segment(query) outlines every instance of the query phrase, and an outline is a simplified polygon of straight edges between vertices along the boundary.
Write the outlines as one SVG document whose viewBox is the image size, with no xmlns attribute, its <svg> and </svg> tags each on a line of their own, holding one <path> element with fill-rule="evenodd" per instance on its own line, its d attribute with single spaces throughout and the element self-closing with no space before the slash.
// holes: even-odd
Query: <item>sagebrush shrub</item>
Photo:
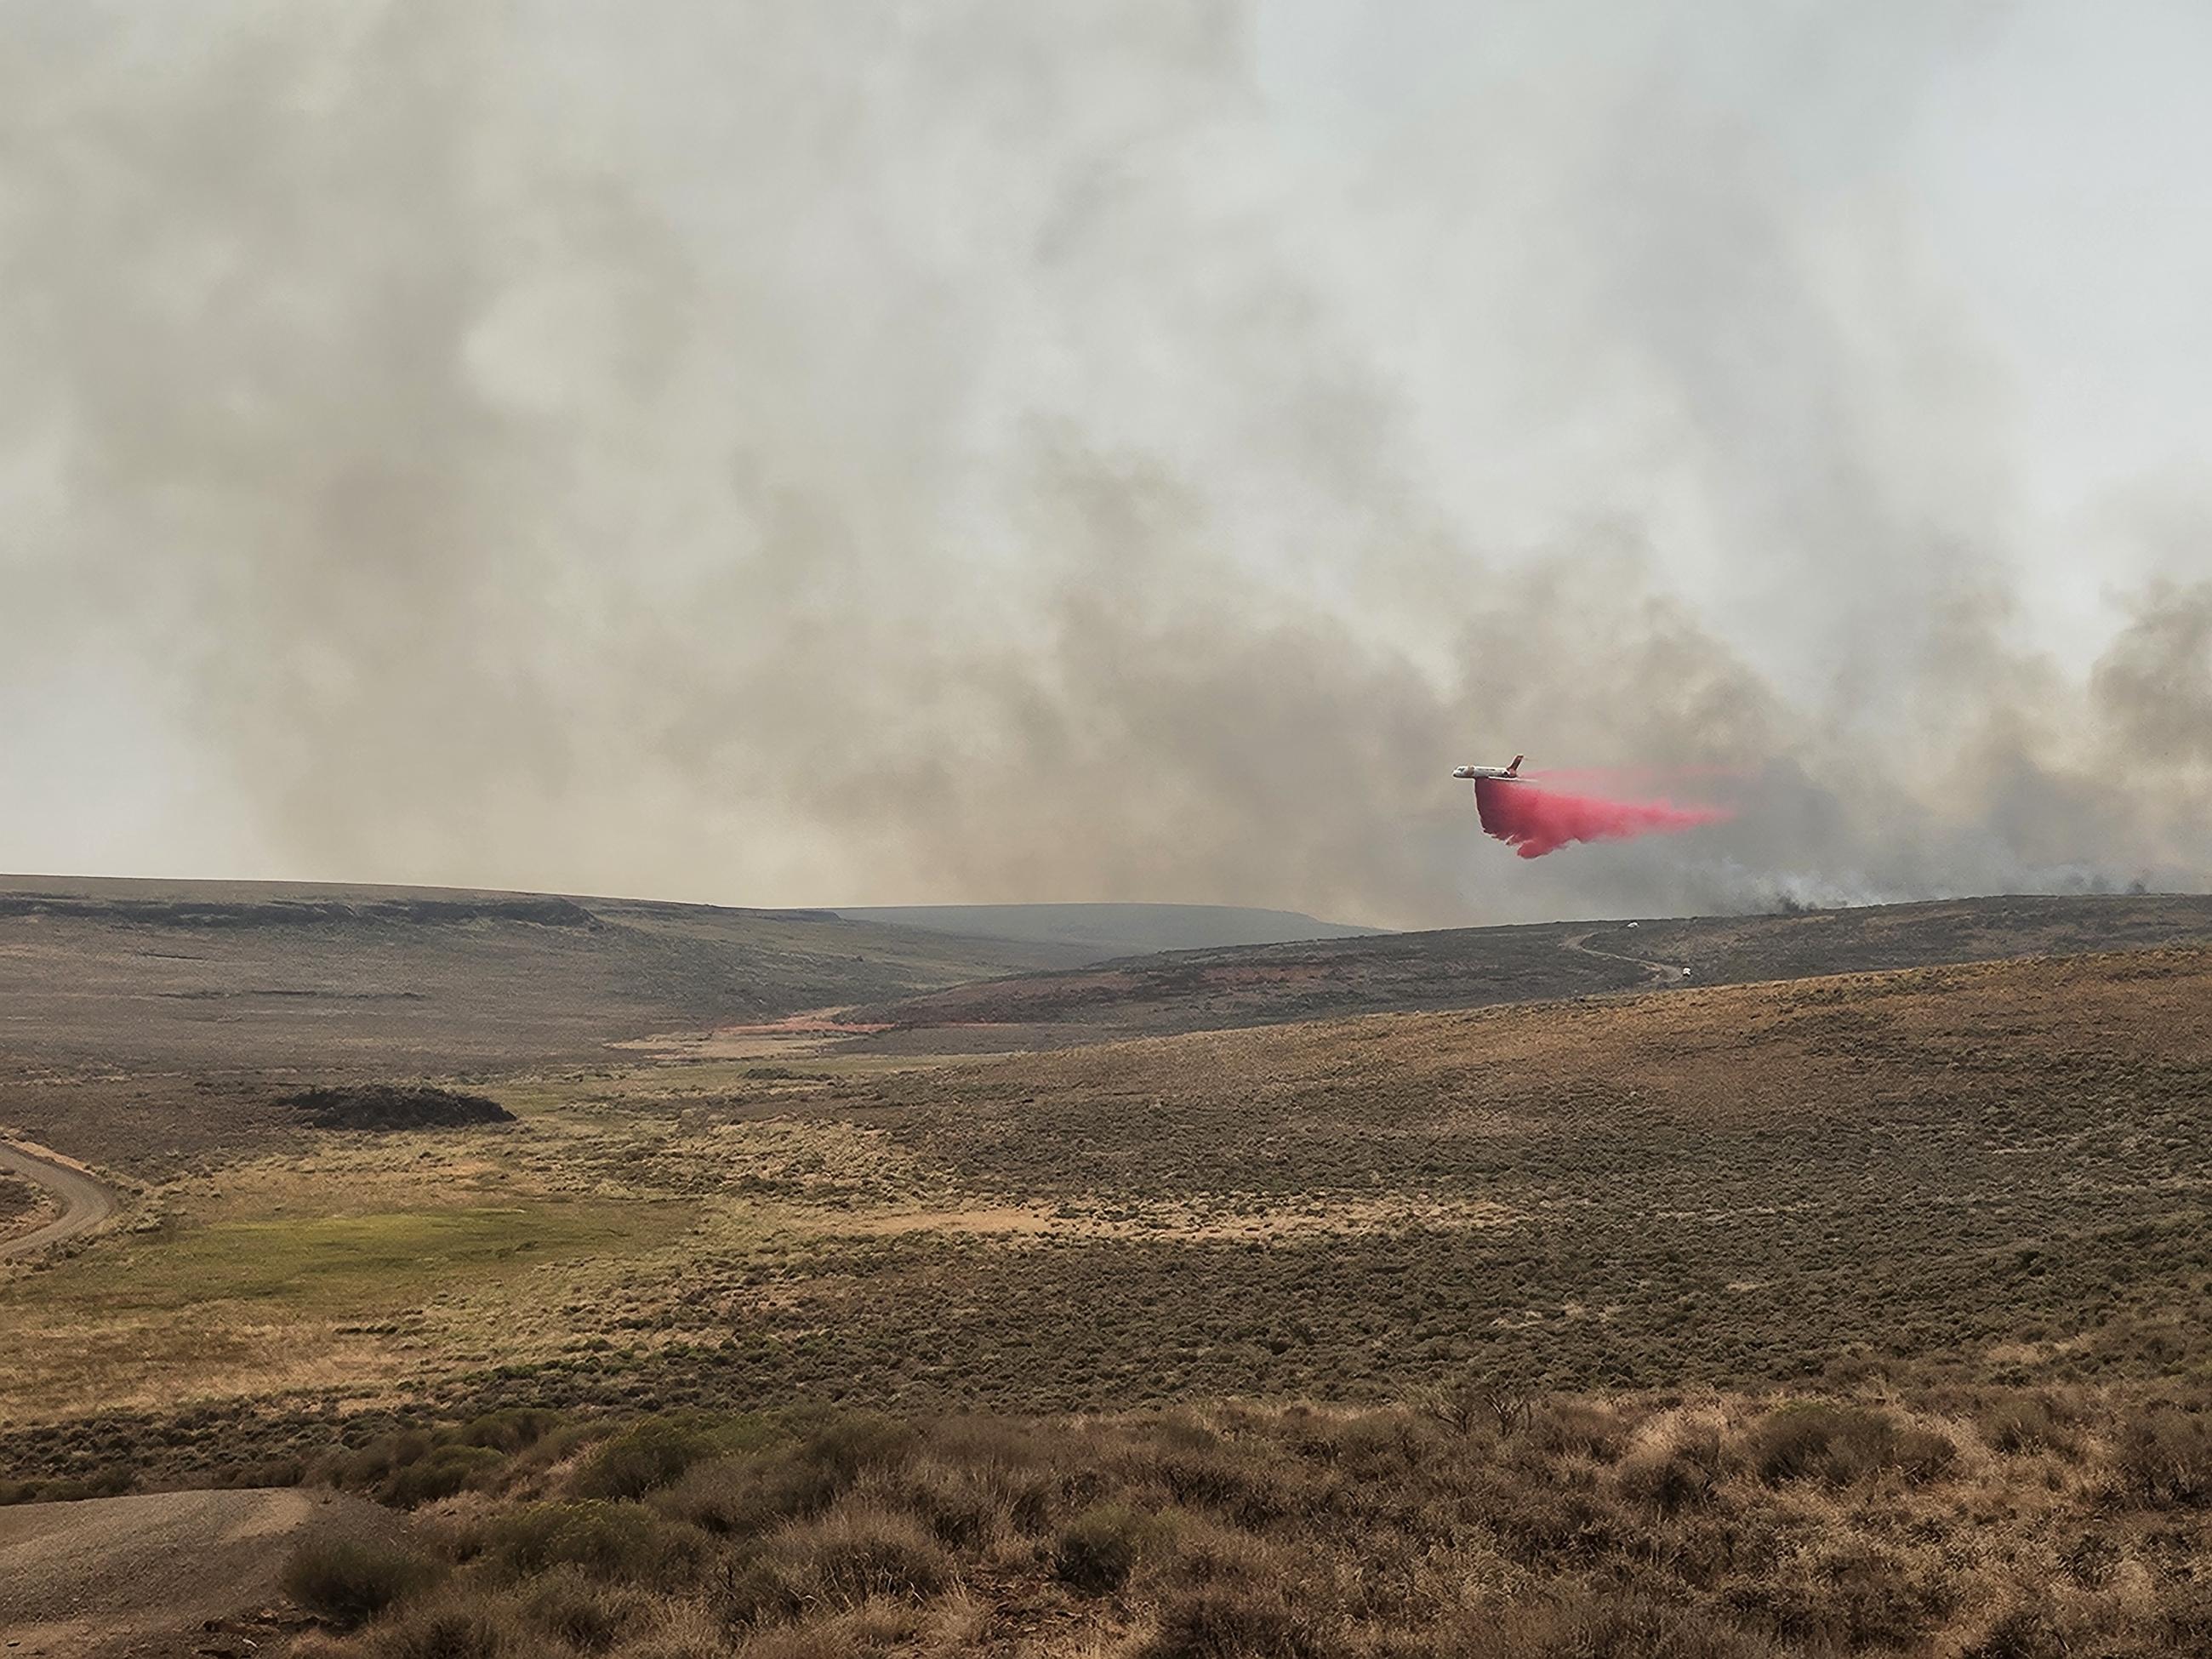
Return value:
<svg viewBox="0 0 2212 1659">
<path fill-rule="evenodd" d="M 689 1468 L 711 1454 L 712 1443 L 702 1431 L 688 1424 L 654 1419 L 636 1425 L 604 1443 L 586 1462 L 572 1485 L 580 1498 L 634 1500 L 674 1482 Z"/>
<path fill-rule="evenodd" d="M 840 1488 L 852 1485 L 865 1470 L 896 1465 L 913 1452 L 919 1437 L 912 1425 L 872 1413 L 855 1412 L 833 1416 L 801 1437 L 794 1454 L 797 1461 L 816 1470 Z"/>
<path fill-rule="evenodd" d="M 1158 1629 L 1138 1650 L 1139 1659 L 1334 1659 L 1346 1650 L 1341 1643 L 1291 1603 L 1279 1589 L 1252 1585 L 1210 1584 L 1171 1596 L 1161 1608 Z"/>
<path fill-rule="evenodd" d="M 480 1415 L 462 1427 L 459 1437 L 466 1444 L 493 1449 L 512 1454 L 535 1443 L 561 1423 L 560 1413 L 542 1408 L 507 1407 Z"/>
<path fill-rule="evenodd" d="M 1227 1447 L 1164 1452 L 1155 1465 L 1157 1475 L 1177 1504 L 1212 1510 L 1249 1527 L 1257 1527 L 1284 1516 L 1300 1505 L 1301 1497 L 1293 1473 L 1271 1464 L 1262 1455 Z"/>
<path fill-rule="evenodd" d="M 1547 1401 L 1528 1419 L 1534 1443 L 1543 1450 L 1555 1454 L 1585 1456 L 1599 1462 L 1612 1462 L 1622 1455 L 1626 1437 L 1619 1413 L 1601 1402 L 1569 1399 Z"/>
<path fill-rule="evenodd" d="M 512 1575 L 532 1576 L 565 1564 L 593 1578 L 616 1583 L 649 1583 L 681 1581 L 697 1568 L 704 1556 L 704 1538 L 695 1528 L 668 1522 L 635 1504 L 580 1500 L 528 1504 L 496 1518 L 486 1529 L 485 1546 L 493 1563 Z"/>
<path fill-rule="evenodd" d="M 1060 1531 L 1055 1541 L 1053 1559 L 1054 1576 L 1063 1583 L 1085 1594 L 1103 1595 L 1120 1589 L 1129 1577 L 1158 1527 L 1152 1518 L 1121 1504 L 1097 1506 L 1072 1519 Z"/>
<path fill-rule="evenodd" d="M 2212 1653 L 2212 1583 L 2199 1582 L 2172 1584 L 2166 1587 L 2156 1620 L 2162 1637 L 2176 1652 L 2195 1654 Z"/>
<path fill-rule="evenodd" d="M 1659 1448 L 1628 1457 L 1619 1467 L 1616 1478 L 1623 1496 L 1660 1516 L 1672 1515 L 1688 1508 L 1711 1503 L 1717 1482 L 1713 1469 L 1675 1448 Z"/>
<path fill-rule="evenodd" d="M 757 1531 L 778 1513 L 775 1496 L 756 1459 L 725 1458 L 696 1464 L 672 1486 L 653 1497 L 654 1509 L 720 1536 L 740 1535 Z"/>
<path fill-rule="evenodd" d="M 912 1427 L 866 1413 L 821 1420 L 795 1440 L 697 1462 L 654 1498 L 656 1508 L 720 1536 L 750 1536 L 768 1531 L 782 1522 L 820 1515 L 866 1474 L 886 1475 L 902 1468 L 920 1438 Z"/>
<path fill-rule="evenodd" d="M 504 1467 L 506 1459 L 500 1451 L 483 1447 L 453 1443 L 437 1447 L 418 1460 L 394 1468 L 378 1486 L 375 1494 L 380 1501 L 402 1508 L 415 1508 L 477 1486 Z"/>
<path fill-rule="evenodd" d="M 480 1603 L 462 1602 L 427 1608 L 406 1615 L 379 1633 L 373 1650 L 378 1659 L 535 1659 L 539 1649 L 520 1636 L 497 1610 Z"/>
<path fill-rule="evenodd" d="M 842 1507 L 815 1522 L 800 1524 L 777 1539 L 775 1554 L 821 1599 L 837 1605 L 855 1606 L 873 1597 L 918 1599 L 941 1590 L 953 1577 L 952 1563 L 944 1548 L 912 1517 L 865 1504 Z"/>
<path fill-rule="evenodd" d="M 2048 1400 L 2029 1394 L 2009 1398 L 1985 1410 L 1978 1420 L 1981 1433 L 1993 1449 L 2009 1455 L 2049 1449 L 2071 1452 L 2078 1448 L 2078 1438 L 2061 1420 Z"/>
<path fill-rule="evenodd" d="M 554 1638 L 570 1647 L 588 1653 L 603 1652 L 646 1617 L 646 1604 L 634 1592 L 588 1580 L 574 1566 L 562 1566 L 533 1581 L 520 1604 L 523 1618 L 533 1630 Z"/>
<path fill-rule="evenodd" d="M 1631 1593 L 1607 1595 L 1574 1594 L 1552 1603 L 1537 1602 L 1510 1610 L 1499 1621 L 1450 1650 L 1474 1659 L 1779 1659 L 1771 1644 L 1702 1612 Z"/>
<path fill-rule="evenodd" d="M 934 1456 L 923 1456 L 896 1470 L 884 1470 L 863 1479 L 856 1489 L 892 1507 L 915 1515 L 942 1544 L 955 1549 L 976 1550 L 1016 1526 L 1017 1496 L 1007 1490 L 1001 1472 L 988 1467 L 971 1468 Z"/>
<path fill-rule="evenodd" d="M 2051 1609 L 2041 1602 L 2031 1602 L 2011 1609 L 2001 1616 L 1978 1640 L 1960 1650 L 1960 1659 L 2067 1659 L 2071 1647 Z"/>
<path fill-rule="evenodd" d="M 2193 1509 L 2212 1507 L 2212 1419 L 2161 1404 L 2141 1413 L 2123 1427 L 2114 1462 L 2124 1492 L 2150 1507 Z"/>
<path fill-rule="evenodd" d="M 1184 1589 L 1210 1584 L 1262 1584 L 1280 1581 L 1297 1569 L 1286 1553 L 1249 1533 L 1197 1513 L 1172 1510 L 1158 1518 L 1159 1535 L 1143 1556 L 1143 1589 L 1148 1592 Z"/>
<path fill-rule="evenodd" d="M 301 1542 L 287 1559 L 279 1580 L 285 1593 L 303 1607 L 341 1628 L 353 1628 L 430 1588 L 442 1575 L 438 1562 L 405 1547 L 362 1540 L 321 1539 Z"/>
<path fill-rule="evenodd" d="M 1949 1468 L 1956 1450 L 1947 1438 L 1931 1431 L 1899 1423 L 1885 1411 L 1847 1405 L 1808 1403 L 1788 1406 L 1771 1414 L 1752 1431 L 1750 1461 L 1762 1480 L 1771 1485 L 1799 1479 L 1815 1479 L 1838 1487 L 1887 1470 L 1895 1470 L 1914 1480 L 1927 1479 Z"/>
</svg>

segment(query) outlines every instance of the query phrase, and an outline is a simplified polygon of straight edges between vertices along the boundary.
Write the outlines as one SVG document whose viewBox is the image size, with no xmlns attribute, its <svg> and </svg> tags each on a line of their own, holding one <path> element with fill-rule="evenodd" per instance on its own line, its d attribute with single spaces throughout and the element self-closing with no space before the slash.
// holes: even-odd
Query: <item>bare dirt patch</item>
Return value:
<svg viewBox="0 0 2212 1659">
<path fill-rule="evenodd" d="M 173 1492 L 0 1508 L 0 1621 L 10 1655 L 145 1659 L 234 1650 L 216 1646 L 204 1626 L 280 1602 L 277 1577 L 289 1549 L 310 1536 L 386 1537 L 400 1532 L 398 1518 L 358 1498 L 282 1489 Z"/>
</svg>

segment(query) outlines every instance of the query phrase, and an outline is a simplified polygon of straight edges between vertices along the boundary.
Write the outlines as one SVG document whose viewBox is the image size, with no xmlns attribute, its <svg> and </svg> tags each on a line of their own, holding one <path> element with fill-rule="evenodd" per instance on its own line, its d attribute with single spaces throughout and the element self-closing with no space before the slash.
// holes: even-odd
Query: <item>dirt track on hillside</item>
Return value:
<svg viewBox="0 0 2212 1659">
<path fill-rule="evenodd" d="M 119 1195 L 89 1173 L 43 1152 L 0 1139 L 0 1168 L 22 1176 L 58 1196 L 64 1206 L 61 1216 L 19 1237 L 0 1242 L 0 1260 L 29 1255 L 90 1231 L 117 1212 L 120 1206 Z"/>
<path fill-rule="evenodd" d="M 1565 938 L 1562 942 L 1562 948 L 1593 957 L 1625 963 L 1643 968 L 1652 985 L 1668 985 L 1680 981 L 1691 970 L 1682 963 L 1662 962 L 1591 946 L 1587 942 L 1597 930 L 1593 929 Z"/>
</svg>

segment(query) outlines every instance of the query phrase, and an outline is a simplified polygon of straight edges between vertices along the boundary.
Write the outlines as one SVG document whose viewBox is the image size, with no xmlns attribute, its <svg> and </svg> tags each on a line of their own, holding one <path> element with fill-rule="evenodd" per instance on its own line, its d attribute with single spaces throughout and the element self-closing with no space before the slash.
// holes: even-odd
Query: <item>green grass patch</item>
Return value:
<svg viewBox="0 0 2212 1659">
<path fill-rule="evenodd" d="M 18 1291 L 48 1305 L 80 1305 L 101 1314 L 159 1311 L 219 1302 L 276 1304 L 293 1312 L 350 1313 L 418 1303 L 423 1282 L 465 1283 L 577 1258 L 629 1254 L 663 1243 L 688 1225 L 691 1208 L 680 1203 L 580 1202 L 216 1222 L 185 1229 L 172 1237 L 101 1249 L 61 1265 Z"/>
</svg>

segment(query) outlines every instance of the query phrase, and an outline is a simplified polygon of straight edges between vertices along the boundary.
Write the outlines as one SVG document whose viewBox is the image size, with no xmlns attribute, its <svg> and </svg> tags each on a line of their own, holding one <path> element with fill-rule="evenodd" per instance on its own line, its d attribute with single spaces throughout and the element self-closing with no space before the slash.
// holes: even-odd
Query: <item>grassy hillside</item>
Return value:
<svg viewBox="0 0 2212 1659">
<path fill-rule="evenodd" d="M 1764 916 L 1570 923 L 1436 931 L 1208 951 L 1194 951 L 951 988 L 858 1008 L 850 1018 L 900 1028 L 875 1041 L 885 1051 L 990 1050 L 1097 1042 L 1110 1036 L 1164 1034 L 1383 1012 L 1474 1007 L 1662 986 L 1741 983 L 1872 969 L 2212 940 L 2212 896 L 2075 896 L 1984 898 Z"/>
</svg>

